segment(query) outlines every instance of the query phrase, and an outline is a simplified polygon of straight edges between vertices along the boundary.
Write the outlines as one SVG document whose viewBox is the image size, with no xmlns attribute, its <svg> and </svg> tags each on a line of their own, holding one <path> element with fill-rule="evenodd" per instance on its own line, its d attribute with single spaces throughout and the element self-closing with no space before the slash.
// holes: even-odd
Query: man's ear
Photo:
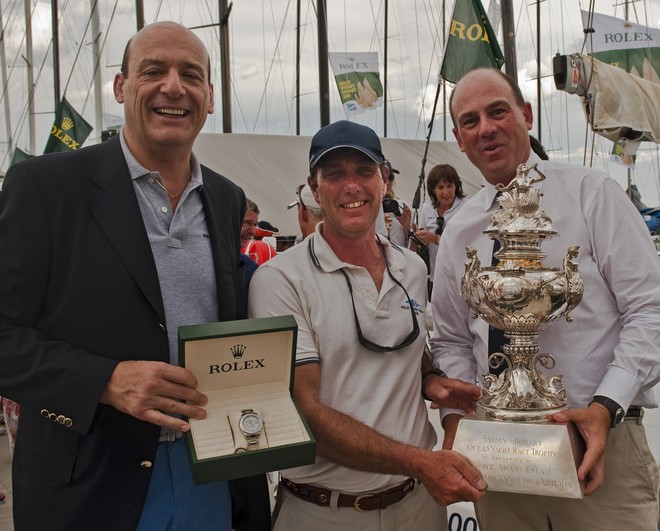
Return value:
<svg viewBox="0 0 660 531">
<path fill-rule="evenodd" d="M 312 192 L 317 203 L 320 204 L 320 199 L 318 193 L 318 187 L 316 179 L 314 178 L 310 175 L 307 179 L 307 183 L 309 186 Z"/>
<path fill-rule="evenodd" d="M 452 128 L 452 131 L 460 149 L 463 152 L 465 152 L 463 145 L 462 140 L 458 131 L 456 128 Z"/>
<path fill-rule="evenodd" d="M 124 103 L 123 86 L 125 79 L 122 74 L 119 73 L 115 75 L 113 86 L 113 90 L 115 99 L 118 103 L 122 104 Z"/>
</svg>

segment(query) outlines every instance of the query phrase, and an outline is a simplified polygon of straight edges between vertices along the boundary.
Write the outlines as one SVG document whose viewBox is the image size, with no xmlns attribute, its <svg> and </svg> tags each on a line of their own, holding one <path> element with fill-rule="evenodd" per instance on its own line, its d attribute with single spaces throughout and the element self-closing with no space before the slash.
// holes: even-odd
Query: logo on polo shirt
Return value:
<svg viewBox="0 0 660 531">
<path fill-rule="evenodd" d="M 410 309 L 410 305 L 412 305 L 413 310 L 417 316 L 423 313 L 424 313 L 422 307 L 416 300 L 412 299 L 407 299 L 402 303 L 401 308 L 402 309 L 409 311 Z"/>
</svg>

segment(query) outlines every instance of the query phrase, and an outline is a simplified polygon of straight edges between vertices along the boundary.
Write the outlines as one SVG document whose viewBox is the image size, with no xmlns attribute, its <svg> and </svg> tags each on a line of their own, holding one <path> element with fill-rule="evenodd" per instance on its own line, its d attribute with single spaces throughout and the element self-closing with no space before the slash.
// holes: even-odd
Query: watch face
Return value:
<svg viewBox="0 0 660 531">
<path fill-rule="evenodd" d="M 255 413 L 248 413 L 241 417 L 239 425 L 244 434 L 249 435 L 255 435 L 261 432 L 263 426 L 263 422 L 261 418 Z"/>
</svg>

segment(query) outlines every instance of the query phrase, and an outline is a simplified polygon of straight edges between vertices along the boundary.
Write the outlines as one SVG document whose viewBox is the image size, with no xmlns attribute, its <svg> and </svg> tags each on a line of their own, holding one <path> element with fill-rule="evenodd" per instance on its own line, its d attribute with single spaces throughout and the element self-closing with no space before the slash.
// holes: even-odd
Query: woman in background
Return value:
<svg viewBox="0 0 660 531">
<path fill-rule="evenodd" d="M 435 263 L 437 254 L 439 240 L 446 224 L 451 218 L 466 202 L 461 180 L 453 166 L 446 164 L 440 164 L 435 166 L 429 171 L 426 182 L 428 197 L 422 207 L 419 223 L 419 229 L 415 233 L 416 237 L 427 245 L 429 250 L 429 299 L 431 294 Z"/>
</svg>

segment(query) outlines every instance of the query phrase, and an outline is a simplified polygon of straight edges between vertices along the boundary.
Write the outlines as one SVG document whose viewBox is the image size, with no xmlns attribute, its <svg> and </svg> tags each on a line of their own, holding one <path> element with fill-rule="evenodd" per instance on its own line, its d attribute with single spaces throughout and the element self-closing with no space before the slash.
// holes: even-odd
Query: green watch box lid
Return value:
<svg viewBox="0 0 660 531">
<path fill-rule="evenodd" d="M 316 446 L 312 432 L 293 396 L 297 327 L 294 316 L 282 316 L 184 326 L 179 328 L 179 364 L 192 372 L 198 380 L 198 390 L 208 395 L 207 418 L 203 420 L 188 419 L 192 429 L 185 434 L 191 462 L 193 479 L 198 484 L 249 476 L 314 463 Z M 249 449 L 238 425 L 242 412 L 250 408 L 262 417 L 264 424 L 257 449 Z"/>
</svg>

